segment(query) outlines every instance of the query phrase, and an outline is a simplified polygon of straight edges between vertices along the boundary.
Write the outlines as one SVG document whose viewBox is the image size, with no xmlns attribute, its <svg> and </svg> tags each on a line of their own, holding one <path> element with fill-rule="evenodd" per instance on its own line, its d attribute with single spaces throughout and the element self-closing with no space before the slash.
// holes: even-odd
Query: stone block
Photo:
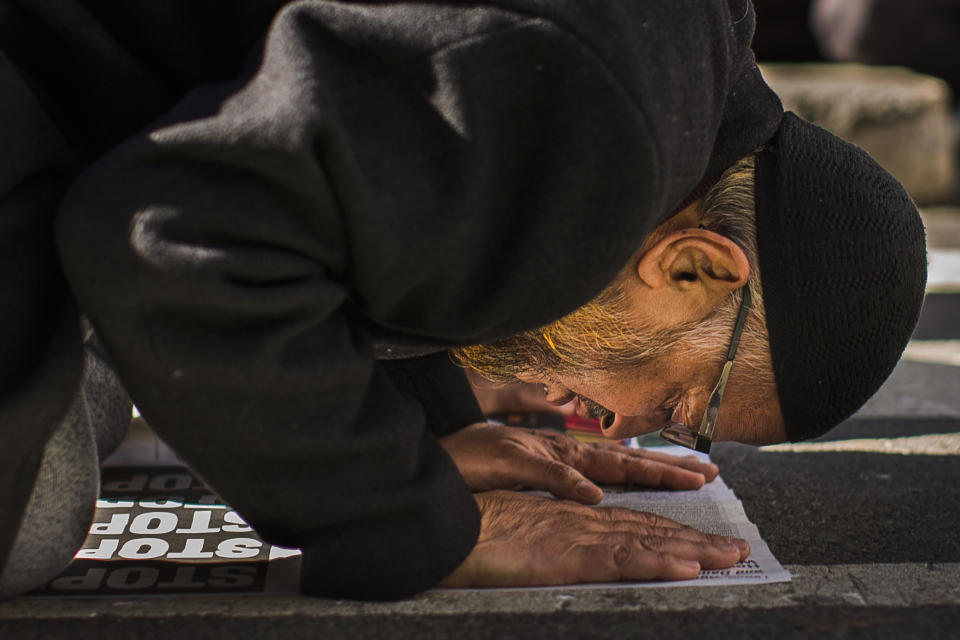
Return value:
<svg viewBox="0 0 960 640">
<path fill-rule="evenodd" d="M 927 249 L 941 249 L 960 250 L 960 207 L 941 207 L 924 208 L 920 212 L 926 231 Z"/>
<path fill-rule="evenodd" d="M 951 112 L 951 93 L 946 83 L 939 79 L 896 67 L 878 67 L 853 64 L 794 64 L 771 63 L 761 65 L 764 77 L 782 99 L 785 108 L 863 148 L 902 182 L 918 205 L 940 204 L 955 201 L 958 190 L 958 175 L 955 122 Z"/>
</svg>

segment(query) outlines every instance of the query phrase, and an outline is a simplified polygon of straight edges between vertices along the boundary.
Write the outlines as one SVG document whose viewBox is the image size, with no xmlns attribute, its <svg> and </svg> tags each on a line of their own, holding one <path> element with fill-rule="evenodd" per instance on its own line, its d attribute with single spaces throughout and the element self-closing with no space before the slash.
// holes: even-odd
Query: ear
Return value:
<svg viewBox="0 0 960 640">
<path fill-rule="evenodd" d="M 729 292 L 745 285 L 750 275 L 749 261 L 743 249 L 728 237 L 703 228 L 685 228 L 668 234 L 642 255 L 637 264 L 637 273 L 646 285 L 654 289 L 667 287 L 677 293 L 697 292 L 702 295 L 713 296 L 726 296 Z"/>
</svg>

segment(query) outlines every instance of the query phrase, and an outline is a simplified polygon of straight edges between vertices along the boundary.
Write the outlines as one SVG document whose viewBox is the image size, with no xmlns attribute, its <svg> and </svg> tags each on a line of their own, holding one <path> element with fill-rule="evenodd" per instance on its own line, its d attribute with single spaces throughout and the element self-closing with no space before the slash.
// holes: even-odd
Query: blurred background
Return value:
<svg viewBox="0 0 960 640">
<path fill-rule="evenodd" d="M 768 81 L 782 97 L 786 107 L 866 149 L 902 181 L 920 207 L 958 205 L 957 131 L 958 113 L 955 97 L 960 93 L 960 1 L 944 0 L 755 0 L 759 22 L 753 45 Z"/>
</svg>

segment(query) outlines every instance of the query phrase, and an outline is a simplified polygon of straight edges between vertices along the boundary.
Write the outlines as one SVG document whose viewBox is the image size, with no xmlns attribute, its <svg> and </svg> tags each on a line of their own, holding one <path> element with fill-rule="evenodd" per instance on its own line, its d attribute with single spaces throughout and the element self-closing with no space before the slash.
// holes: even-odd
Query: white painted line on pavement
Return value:
<svg viewBox="0 0 960 640">
<path fill-rule="evenodd" d="M 904 361 L 960 366 L 960 340 L 912 340 L 908 344 L 902 357 Z"/>
<path fill-rule="evenodd" d="M 960 249 L 929 249 L 928 254 L 928 266 L 927 291 L 944 293 L 953 292 L 960 292 Z"/>
<path fill-rule="evenodd" d="M 804 453 L 839 452 L 857 452 L 908 455 L 960 455 L 960 433 L 949 433 L 945 434 L 932 434 L 881 439 L 858 439 L 824 442 L 789 443 L 759 447 L 764 452 Z"/>
</svg>

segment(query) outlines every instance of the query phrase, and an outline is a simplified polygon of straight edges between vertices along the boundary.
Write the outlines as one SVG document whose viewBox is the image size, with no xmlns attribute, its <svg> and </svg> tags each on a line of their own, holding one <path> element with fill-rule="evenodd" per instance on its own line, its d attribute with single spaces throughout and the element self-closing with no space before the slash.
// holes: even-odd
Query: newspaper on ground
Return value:
<svg viewBox="0 0 960 640">
<path fill-rule="evenodd" d="M 598 506 L 626 508 L 653 513 L 690 526 L 704 532 L 747 540 L 751 548 L 750 557 L 726 569 L 702 570 L 695 579 L 675 581 L 597 583 L 536 588 L 557 590 L 611 588 L 656 588 L 722 586 L 790 582 L 791 576 L 776 559 L 762 538 L 757 527 L 748 519 L 741 502 L 719 475 L 715 480 L 694 491 L 674 491 L 639 489 L 632 487 L 603 486 L 604 498 Z M 657 451 L 678 456 L 697 455 L 702 461 L 709 461 L 709 456 L 677 446 L 656 446 Z M 526 590 L 530 588 L 508 587 L 512 590 Z M 536 495 L 549 496 L 543 492 L 530 492 Z"/>
<path fill-rule="evenodd" d="M 232 507 L 226 504 L 148 430 L 134 431 L 126 444 L 102 469 L 101 494 L 87 539 L 66 570 L 33 596 L 81 596 L 94 597 L 183 595 L 187 594 L 294 595 L 298 593 L 300 551 L 266 544 Z M 626 583 L 569 586 L 561 588 L 706 586 L 787 581 L 791 577 L 773 557 L 735 495 L 719 477 L 700 490 L 679 492 L 642 490 L 607 486 L 602 506 L 615 506 L 653 512 L 711 533 L 746 538 L 751 544 L 751 557 L 728 569 L 704 571 L 694 580 L 676 582 Z M 689 451 L 664 448 L 666 452 L 687 455 Z"/>
<path fill-rule="evenodd" d="M 749 521 L 741 502 L 719 475 L 715 480 L 696 491 L 642 491 L 607 488 L 601 505 L 622 507 L 651 512 L 709 533 L 746 539 L 750 544 L 751 552 L 748 558 L 727 569 L 701 571 L 695 580 L 636 584 L 632 586 L 700 586 L 787 582 L 791 580 L 790 574 L 774 557 L 755 524 Z M 673 445 L 656 448 L 665 453 L 681 456 L 695 453 Z M 710 460 L 708 455 L 696 453 L 704 461 Z"/>
<path fill-rule="evenodd" d="M 787 582 L 791 580 L 790 574 L 775 558 L 762 538 L 756 525 L 749 521 L 741 502 L 719 476 L 696 491 L 668 491 L 615 487 L 604 487 L 605 496 L 599 506 L 627 508 L 654 513 L 708 533 L 745 539 L 750 543 L 751 551 L 748 558 L 727 569 L 703 570 L 693 580 L 628 583 L 624 582 L 582 585 L 566 588 L 657 587 L 721 586 L 764 583 Z M 658 451 L 679 456 L 692 455 L 692 451 L 676 446 L 657 447 Z M 709 461 L 708 455 L 696 453 L 702 460 Z"/>
</svg>

